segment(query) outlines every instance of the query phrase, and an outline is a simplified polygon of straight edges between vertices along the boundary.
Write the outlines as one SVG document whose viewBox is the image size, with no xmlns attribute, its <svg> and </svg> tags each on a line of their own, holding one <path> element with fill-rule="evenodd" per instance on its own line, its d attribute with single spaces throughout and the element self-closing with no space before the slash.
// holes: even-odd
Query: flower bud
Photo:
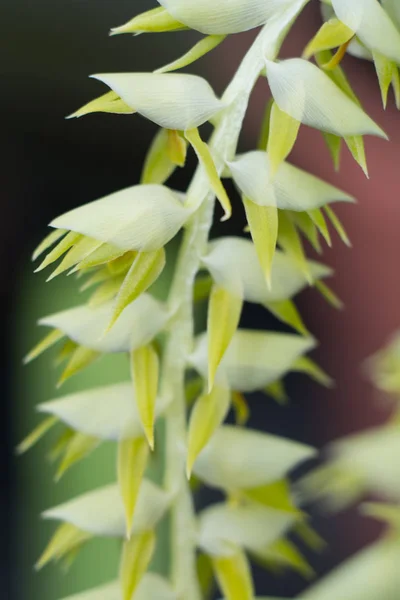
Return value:
<svg viewBox="0 0 400 600">
<path fill-rule="evenodd" d="M 49 509 L 43 513 L 43 518 L 70 523 L 81 530 L 95 535 L 107 537 L 125 537 L 125 520 L 122 499 L 117 485 L 108 485 L 75 498 L 59 506 Z M 137 534 L 150 529 L 155 525 L 167 510 L 170 499 L 167 493 L 149 481 L 144 478 L 139 495 L 135 520 L 132 530 L 132 534 Z"/>
<path fill-rule="evenodd" d="M 208 485 L 219 489 L 236 490 L 246 490 L 275 482 L 285 478 L 291 470 L 304 461 L 314 457 L 317 453 L 314 448 L 291 440 L 254 430 L 241 428 L 236 426 L 226 425 L 219 428 L 202 452 L 195 463 L 193 471 L 200 479 Z"/>
<path fill-rule="evenodd" d="M 194 75 L 170 73 L 116 73 L 112 74 L 97 74 L 92 76 L 110 87 L 114 95 L 111 103 L 108 99 L 108 94 L 86 105 L 70 116 L 78 117 L 94 112 L 138 113 L 162 127 L 166 129 L 183 131 L 198 127 L 216 115 L 224 106 L 205 79 Z"/>
<path fill-rule="evenodd" d="M 377 0 L 359 0 L 356 2 L 350 2 L 347 0 L 332 0 L 332 5 L 338 19 L 353 31 L 364 45 L 372 52 L 376 51 L 400 64 L 400 33 L 393 22 L 389 15 L 380 4 Z"/>
<path fill-rule="evenodd" d="M 368 134 L 383 137 L 387 137 L 380 127 L 354 102 L 324 73 L 314 65 L 304 60 L 296 58 L 282 61 L 278 63 L 266 61 L 267 76 L 273 97 L 281 111 L 285 112 L 295 119 L 314 128 L 343 137 Z"/>
<path fill-rule="evenodd" d="M 159 0 L 160 4 L 165 7 L 172 16 L 180 22 L 203 33 L 214 34 L 230 34 L 248 30 L 263 24 L 276 13 L 282 11 L 291 4 L 293 0 L 200 0 L 193 1 L 182 0 Z"/>
<path fill-rule="evenodd" d="M 101 353 L 109 353 L 130 352 L 150 342 L 165 326 L 168 319 L 168 314 L 164 305 L 148 294 L 142 294 L 139 298 L 130 304 L 122 313 L 111 330 L 104 334 L 114 313 L 114 303 L 111 301 L 94 308 L 84 305 L 53 314 L 40 319 L 39 324 L 62 331 L 66 336 L 80 346 Z"/>
<path fill-rule="evenodd" d="M 162 247 L 171 240 L 191 215 L 191 211 L 183 206 L 179 194 L 164 186 L 153 184 L 133 186 L 67 212 L 52 221 L 51 227 L 59 228 L 77 232 L 99 241 L 114 245 L 125 250 L 153 251 Z"/>
</svg>

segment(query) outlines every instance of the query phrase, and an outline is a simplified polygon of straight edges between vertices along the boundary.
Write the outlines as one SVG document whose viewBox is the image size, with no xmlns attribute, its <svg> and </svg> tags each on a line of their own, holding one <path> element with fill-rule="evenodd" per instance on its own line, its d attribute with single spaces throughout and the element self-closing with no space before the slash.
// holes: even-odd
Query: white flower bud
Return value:
<svg viewBox="0 0 400 600">
<path fill-rule="evenodd" d="M 304 600 L 330 600 L 342 598 L 350 598 L 354 600 L 396 599 L 400 585 L 400 574 L 398 566 L 400 558 L 400 547 L 396 533 L 393 537 L 385 536 L 383 540 L 373 544 L 360 552 L 340 566 L 331 573 L 302 593 L 299 599 Z M 379 494 L 383 491 L 379 490 Z"/>
<path fill-rule="evenodd" d="M 216 283 L 233 294 L 243 297 L 246 301 L 263 304 L 270 302 L 277 302 L 290 299 L 304 288 L 307 284 L 307 280 L 292 257 L 278 250 L 275 253 L 272 267 L 271 280 L 271 287 L 269 288 L 259 263 L 254 244 L 249 240 L 237 237 L 225 237 L 214 241 L 209 244 L 207 254 L 202 257 L 202 262 L 209 271 Z M 333 273 L 330 268 L 313 261 L 309 261 L 309 267 L 314 280 L 329 276 Z"/>
<path fill-rule="evenodd" d="M 270 383 L 280 378 L 290 371 L 296 360 L 315 346 L 315 342 L 313 339 L 290 334 L 274 333 L 276 332 L 239 329 L 237 330 L 217 372 L 216 383 L 227 381 L 231 388 L 237 391 L 250 392 L 265 388 Z M 192 366 L 205 378 L 208 372 L 208 355 L 207 334 L 205 333 L 197 337 L 194 351 L 189 359 Z"/>
<path fill-rule="evenodd" d="M 266 548 L 286 533 L 296 520 L 297 516 L 292 513 L 287 513 L 255 504 L 245 506 L 232 506 L 228 504 L 220 503 L 209 507 L 201 513 L 199 519 L 199 545 L 210 554 L 226 556 L 232 554 L 232 545 L 239 546 L 249 551 L 259 552 Z"/>
<path fill-rule="evenodd" d="M 254 430 L 246 429 L 234 426 L 221 426 L 196 460 L 193 471 L 196 475 L 209 486 L 221 489 L 236 490 L 250 489 L 275 482 L 286 477 L 291 470 L 302 462 L 315 456 L 316 450 L 309 446 L 284 438 Z"/>
<path fill-rule="evenodd" d="M 68 395 L 39 405 L 38 408 L 39 412 L 55 416 L 75 431 L 103 440 L 112 440 L 116 441 L 129 438 L 134 439 L 144 434 L 137 409 L 132 381 L 121 383 L 95 388 Z M 159 398 L 157 409 L 157 415 L 165 408 L 166 404 Z"/>
<path fill-rule="evenodd" d="M 58 217 L 51 222 L 50 226 L 77 232 L 94 239 L 114 245 L 124 250 L 153 251 L 162 247 L 173 238 L 192 213 L 183 206 L 180 195 L 163 186 L 155 184 L 149 184 L 130 187 L 72 210 Z"/>
<path fill-rule="evenodd" d="M 211 34 L 230 34 L 248 30 L 263 24 L 276 13 L 280 12 L 292 4 L 294 0 L 188 0 L 159 0 L 160 4 L 165 7 L 174 18 L 186 25 L 201 32 Z"/>
<path fill-rule="evenodd" d="M 81 530 L 95 535 L 109 537 L 124 537 L 126 532 L 124 510 L 119 490 L 118 485 L 110 485 L 95 490 L 80 496 L 61 505 L 50 509 L 43 513 L 43 518 L 69 523 Z M 170 501 L 170 496 L 162 489 L 145 479 L 142 483 L 135 513 L 135 520 L 132 530 L 132 535 L 151 529 L 165 513 Z"/>
<path fill-rule="evenodd" d="M 387 137 L 380 127 L 325 74 L 316 66 L 311 63 L 301 59 L 296 58 L 282 61 L 277 63 L 266 60 L 267 76 L 271 91 L 275 101 L 281 110 L 302 123 L 323 131 L 343 137 L 368 134 L 383 137 Z"/>
<path fill-rule="evenodd" d="M 376 51 L 400 64 L 400 33 L 388 14 L 383 8 L 377 0 L 332 0 L 332 5 L 338 19 L 348 27 L 353 30 L 364 45 L 371 51 Z"/>
<path fill-rule="evenodd" d="M 116 73 L 114 74 L 100 74 L 91 76 L 107 85 L 133 110 L 162 127 L 174 130 L 189 130 L 200 126 L 219 112 L 225 105 L 217 98 L 208 82 L 204 79 L 194 75 L 170 73 Z"/>
<path fill-rule="evenodd" d="M 261 206 L 275 206 L 280 209 L 296 211 L 303 211 L 312 210 L 336 201 L 347 202 L 354 201 L 351 196 L 339 189 L 287 162 L 281 164 L 278 171 L 272 180 L 268 155 L 261 151 L 252 151 L 239 156 L 228 164 L 234 181 L 243 195 Z"/>
<path fill-rule="evenodd" d="M 97 307 L 92 308 L 87 305 L 78 306 L 40 319 L 39 324 L 51 327 L 61 331 L 68 337 L 81 346 L 100 352 L 112 353 L 117 352 L 129 352 L 150 342 L 164 327 L 168 319 L 168 315 L 164 305 L 148 294 L 142 294 L 137 300 L 127 306 L 110 331 L 105 333 L 113 315 L 114 305 L 112 301 Z"/>
</svg>

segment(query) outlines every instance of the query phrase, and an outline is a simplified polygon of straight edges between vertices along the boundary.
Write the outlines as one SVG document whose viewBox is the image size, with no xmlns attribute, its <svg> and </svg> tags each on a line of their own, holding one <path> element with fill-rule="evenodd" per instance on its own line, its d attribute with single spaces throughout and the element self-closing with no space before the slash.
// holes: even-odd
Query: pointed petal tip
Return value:
<svg viewBox="0 0 400 600">
<path fill-rule="evenodd" d="M 22 363 L 25 367 L 27 365 L 34 360 L 34 355 L 33 357 L 32 353 L 29 353 L 23 358 Z"/>
<path fill-rule="evenodd" d="M 229 220 L 232 216 L 232 211 L 227 211 L 229 212 L 225 212 L 225 214 L 221 217 L 220 221 L 223 222 L 225 222 Z"/>
<path fill-rule="evenodd" d="M 113 317 L 110 322 L 107 326 L 103 332 L 100 337 L 100 339 L 103 339 L 111 330 L 115 324 L 117 320 L 119 315 L 117 316 L 113 316 Z"/>
<path fill-rule="evenodd" d="M 148 443 L 150 449 L 153 453 L 155 447 L 154 430 L 154 428 L 152 427 L 146 427 L 145 432 L 146 439 Z"/>
<path fill-rule="evenodd" d="M 43 262 L 33 271 L 34 273 L 35 274 L 39 272 L 40 272 L 45 269 L 47 265 Z"/>
<path fill-rule="evenodd" d="M 46 564 L 47 561 L 42 557 L 40 557 L 33 567 L 33 568 L 36 573 L 40 571 Z"/>
<path fill-rule="evenodd" d="M 20 444 L 14 448 L 14 454 L 15 456 L 19 456 L 23 455 L 24 451 L 22 444 Z"/>
<path fill-rule="evenodd" d="M 45 281 L 45 283 L 47 283 L 54 279 L 59 273 L 58 274 L 58 269 L 57 269 L 51 273 L 47 278 Z"/>
<path fill-rule="evenodd" d="M 126 529 L 125 538 L 128 543 L 131 539 L 132 531 L 132 520 L 134 519 L 128 519 L 128 517 L 126 517 Z"/>
<path fill-rule="evenodd" d="M 192 480 L 191 479 L 194 462 L 191 458 L 188 457 L 186 465 L 186 476 L 188 481 Z"/>
<path fill-rule="evenodd" d="M 379 133 L 377 133 L 378 136 L 382 138 L 386 141 L 390 141 L 390 137 L 389 136 L 382 128 L 378 127 Z"/>
<path fill-rule="evenodd" d="M 57 390 L 60 389 L 67 379 L 63 374 L 57 382 L 55 386 Z"/>
<path fill-rule="evenodd" d="M 112 37 L 123 33 L 122 28 L 123 30 L 123 26 L 119 26 L 117 27 L 111 28 L 108 34 L 110 38 L 111 37 Z"/>
<path fill-rule="evenodd" d="M 91 79 L 94 79 L 98 81 L 104 82 L 104 77 L 107 75 L 103 74 L 93 74 L 89 75 L 90 80 Z"/>
</svg>

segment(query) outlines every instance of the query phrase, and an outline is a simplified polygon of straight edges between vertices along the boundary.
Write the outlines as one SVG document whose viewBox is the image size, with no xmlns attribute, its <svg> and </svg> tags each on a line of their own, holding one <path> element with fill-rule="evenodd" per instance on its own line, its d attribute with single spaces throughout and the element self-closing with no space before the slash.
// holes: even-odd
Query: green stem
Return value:
<svg viewBox="0 0 400 600">
<path fill-rule="evenodd" d="M 185 474 L 186 420 L 186 409 L 184 391 L 184 379 L 187 357 L 192 350 L 193 338 L 193 294 L 194 280 L 200 265 L 200 258 L 206 248 L 212 223 L 215 197 L 209 190 L 209 183 L 203 169 L 197 169 L 188 192 L 188 204 L 198 208 L 185 232 L 177 263 L 168 302 L 174 317 L 164 351 L 162 395 L 172 399 L 166 418 L 166 460 L 165 487 L 174 495 L 171 513 L 171 569 L 172 581 L 180 600 L 200 600 L 201 596 L 196 571 L 196 525 L 191 493 Z M 222 114 L 211 139 L 210 146 L 215 152 L 217 169 L 221 174 L 226 162 L 234 157 L 240 132 L 247 108 L 250 95 L 259 76 L 264 67 L 264 58 L 275 60 L 282 42 L 290 26 L 308 0 L 297 0 L 294 4 L 264 27 L 248 52 L 223 97 L 227 107 Z"/>
</svg>

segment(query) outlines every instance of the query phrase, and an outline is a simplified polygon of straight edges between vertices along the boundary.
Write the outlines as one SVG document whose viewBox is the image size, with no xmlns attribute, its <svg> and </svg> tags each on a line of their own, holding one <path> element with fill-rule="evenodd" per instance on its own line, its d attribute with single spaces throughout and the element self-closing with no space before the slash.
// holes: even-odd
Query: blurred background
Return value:
<svg viewBox="0 0 400 600">
<path fill-rule="evenodd" d="M 75 467 L 56 486 L 53 482 L 54 469 L 45 458 L 46 444 L 17 460 L 14 447 L 38 421 L 34 405 L 76 389 L 120 380 L 128 374 L 123 358 L 104 359 L 100 369 L 98 363 L 55 392 L 56 377 L 49 354 L 23 369 L 22 358 L 43 333 L 35 327 L 36 318 L 79 303 L 74 280 L 63 277 L 45 285 L 45 275 L 32 275 L 31 252 L 46 232 L 46 225 L 56 214 L 138 182 L 146 149 L 156 129 L 142 118 L 98 115 L 67 122 L 64 117 L 89 100 L 103 93 L 102 85 L 86 77 L 95 72 L 152 70 L 180 55 L 192 45 L 197 35 L 190 33 L 108 38 L 108 30 L 154 5 L 146 0 L 105 2 L 92 0 L 2 0 L 0 7 L 2 30 L 0 41 L 1 71 L 0 117 L 2 121 L 0 252 L 3 271 L 2 298 L 2 394 L 0 426 L 1 462 L 0 500 L 1 504 L 0 579 L 1 598 L 53 600 L 115 577 L 118 547 L 111 541 L 88 547 L 65 577 L 51 566 L 36 574 L 33 566 L 54 528 L 38 519 L 41 511 L 61 501 L 114 479 L 114 448 L 104 445 L 85 462 Z M 340 173 L 335 173 L 320 133 L 303 127 L 291 159 L 294 163 L 348 191 L 358 199 L 358 205 L 338 209 L 354 245 L 350 251 L 335 238 L 334 249 L 325 253 L 324 260 L 337 270 L 333 286 L 346 305 L 345 311 L 335 312 L 312 289 L 303 293 L 298 302 L 307 325 L 321 343 L 314 357 L 336 380 L 335 390 L 327 391 L 297 375 L 289 379 L 290 406 L 282 409 L 263 397 L 251 397 L 252 425 L 321 447 L 334 438 L 385 420 L 385 409 L 362 370 L 362 363 L 400 324 L 400 279 L 396 263 L 400 248 L 399 216 L 400 117 L 391 98 L 384 114 L 373 65 L 347 57 L 344 62 L 352 84 L 368 112 L 390 134 L 390 142 L 367 140 L 370 181 L 344 152 Z M 329 545 L 321 556 L 311 556 L 311 562 L 320 575 L 378 534 L 373 524 L 361 522 L 351 511 L 333 520 L 316 514 L 314 523 Z M 190 69 L 207 77 L 219 94 L 224 90 L 255 32 L 229 38 L 220 48 Z M 311 1 L 285 45 L 283 55 L 298 55 L 320 24 L 319 2 Z M 253 149 L 269 92 L 265 81 L 261 81 L 253 96 L 241 141 L 241 150 Z M 267 579 L 259 574 L 263 593 L 292 597 L 307 585 L 297 576 Z M 275 325 L 264 311 L 253 306 L 247 308 L 244 317 L 245 326 L 266 327 Z M 212 233 L 241 234 L 244 216 L 237 206 L 236 217 Z M 186 170 L 174 175 L 172 185 L 184 190 L 195 162 L 191 156 Z"/>
</svg>

